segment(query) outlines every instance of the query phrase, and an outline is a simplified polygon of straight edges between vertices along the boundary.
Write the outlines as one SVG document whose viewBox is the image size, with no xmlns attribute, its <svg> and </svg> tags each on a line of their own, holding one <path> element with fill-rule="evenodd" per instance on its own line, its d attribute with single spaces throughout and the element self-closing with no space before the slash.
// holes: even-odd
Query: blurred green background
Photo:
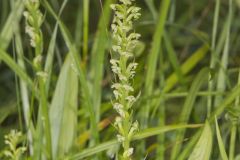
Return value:
<svg viewBox="0 0 240 160">
<path fill-rule="evenodd" d="M 142 108 L 149 99 L 153 101 L 159 97 L 166 86 L 170 85 L 169 90 L 164 94 L 169 97 L 164 100 L 164 104 L 153 105 L 150 107 L 149 122 L 148 127 L 153 127 L 159 125 L 159 118 L 162 112 L 159 106 L 163 105 L 166 110 L 164 116 L 164 120 L 166 124 L 174 124 L 178 122 L 180 113 L 184 104 L 185 98 L 194 79 L 201 69 L 210 66 L 212 37 L 214 20 L 215 0 L 172 0 L 168 12 L 164 33 L 165 35 L 164 42 L 160 47 L 159 59 L 155 71 L 155 76 L 153 82 L 153 90 L 150 94 L 146 94 L 146 88 L 145 84 L 147 71 L 150 64 L 147 60 L 151 52 L 153 36 L 157 29 L 157 25 L 160 17 L 162 0 L 136 0 L 137 6 L 142 7 L 141 12 L 142 16 L 134 26 L 135 30 L 142 35 L 135 52 L 136 60 L 139 64 L 134 82 L 135 89 L 142 92 L 141 99 L 136 106 L 136 119 L 141 121 L 142 113 Z M 226 36 L 226 28 L 229 17 L 229 0 L 221 0 L 219 14 L 216 37 L 216 46 L 213 51 L 219 52 L 215 58 L 216 64 L 212 70 L 214 86 L 217 82 L 217 76 L 222 67 L 224 70 L 224 83 L 226 88 L 223 92 L 228 92 L 236 85 L 237 81 L 240 63 L 240 2 L 237 0 L 233 1 L 231 22 L 230 26 L 229 47 L 227 57 L 227 68 L 223 67 L 223 55 Z M 24 131 L 24 124 L 21 97 L 20 99 L 19 79 L 15 73 L 4 63 L 0 61 L 0 151 L 4 146 L 3 136 L 14 128 Z M 68 0 L 60 18 L 66 26 L 77 48 L 79 55 L 84 57 L 83 48 L 84 44 L 83 37 L 84 31 L 83 12 L 83 0 Z M 98 28 L 99 20 L 105 17 L 103 13 L 103 6 L 106 0 L 90 0 L 90 5 L 88 18 L 89 22 L 88 30 L 88 52 L 86 60 L 83 65 L 89 83 L 93 82 L 95 76 L 90 67 L 92 56 L 97 56 L 98 50 L 92 53 L 96 36 L 101 29 Z M 111 35 L 107 17 L 104 21 L 104 36 L 107 36 L 104 60 L 103 59 L 104 70 L 104 74 L 101 85 L 102 90 L 101 119 L 112 119 L 112 116 L 117 114 L 111 109 L 111 100 L 112 92 L 110 86 L 112 82 L 112 76 L 109 63 L 110 56 L 109 52 L 111 44 Z M 68 51 L 65 40 L 59 32 L 56 41 L 55 54 L 49 93 L 49 102 L 53 95 L 61 68 Z M 34 57 L 33 51 L 29 44 L 29 38 L 25 33 L 25 22 L 22 16 L 18 22 L 24 54 L 24 59 L 28 75 L 33 76 L 31 61 Z M 188 123 L 203 123 L 207 115 L 207 96 L 203 94 L 197 97 L 189 119 Z M 42 29 L 44 37 L 44 59 L 46 59 L 46 55 L 56 20 L 41 6 L 45 19 Z M 3 30 L 8 18 L 14 7 L 14 0 L 0 0 L 0 23 L 1 39 L 5 34 Z M 88 114 L 85 114 L 86 109 L 81 108 L 81 93 L 79 95 L 79 106 L 78 115 L 82 121 L 78 124 L 76 137 L 80 136 L 88 127 Z M 229 131 L 228 127 L 230 123 L 225 117 L 225 112 L 221 117 L 220 122 L 225 141 L 229 139 Z M 100 137 L 103 137 L 102 141 L 114 138 L 114 130 L 112 126 L 107 124 L 104 130 L 100 133 Z M 175 143 L 174 140 L 175 133 L 170 133 L 166 135 L 165 149 L 168 156 Z M 8 52 L 13 59 L 16 59 L 15 44 L 12 38 L 4 49 Z M 48 0 L 57 14 L 63 0 Z M 191 59 L 187 66 L 188 73 L 178 73 L 178 68 L 189 59 Z M 191 56 L 202 49 L 202 55 L 196 58 L 196 63 L 192 64 Z M 168 78 L 175 72 L 179 77 L 176 83 L 172 82 L 168 82 Z M 206 91 L 208 83 L 207 81 L 202 85 L 201 90 Z M 240 147 L 240 133 L 238 135 L 236 148 Z M 147 140 L 149 147 L 155 140 L 154 138 Z M 38 112 L 34 109 L 31 114 L 36 118 Z M 193 130 L 187 132 L 188 137 L 192 135 Z M 212 155 L 218 157 L 218 152 L 214 151 Z M 154 157 L 156 154 L 150 154 L 148 158 Z M 37 103 L 33 99 L 32 103 Z M 75 149 L 80 146 L 75 145 Z"/>
</svg>

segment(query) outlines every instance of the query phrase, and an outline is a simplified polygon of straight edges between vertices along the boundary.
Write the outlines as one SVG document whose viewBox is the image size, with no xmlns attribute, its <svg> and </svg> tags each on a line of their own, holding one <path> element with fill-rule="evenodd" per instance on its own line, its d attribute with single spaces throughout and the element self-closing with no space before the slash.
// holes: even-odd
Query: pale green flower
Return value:
<svg viewBox="0 0 240 160">
<path fill-rule="evenodd" d="M 11 160 L 19 160 L 23 154 L 26 150 L 26 147 L 20 146 L 18 146 L 20 141 L 21 136 L 22 138 L 22 133 L 20 132 L 15 131 L 17 130 L 11 130 L 9 134 L 4 136 L 5 140 L 6 141 L 4 141 L 7 146 L 8 144 L 8 149 L 3 152 L 5 156 L 9 158 Z"/>
<path fill-rule="evenodd" d="M 131 62 L 134 57 L 133 51 L 141 35 L 137 33 L 133 32 L 133 22 L 139 18 L 141 14 L 139 13 L 140 9 L 139 7 L 132 6 L 132 2 L 135 0 L 119 0 L 119 4 L 113 4 L 110 6 L 114 11 L 113 23 L 111 25 L 112 32 L 112 36 L 114 44 L 112 46 L 113 54 L 115 54 L 114 58 L 110 60 L 112 72 L 116 75 L 116 82 L 111 86 L 116 101 L 113 105 L 113 107 L 119 115 L 116 119 L 115 126 L 117 129 L 119 134 L 117 136 L 118 141 L 122 144 L 123 148 L 123 152 L 122 157 L 126 160 L 130 160 L 133 153 L 133 149 L 130 145 L 131 139 L 135 133 L 138 129 L 138 125 L 137 121 L 132 124 L 132 107 L 137 98 L 133 95 L 134 89 L 131 81 L 134 77 L 136 73 L 136 69 L 138 64 L 135 62 Z"/>
</svg>

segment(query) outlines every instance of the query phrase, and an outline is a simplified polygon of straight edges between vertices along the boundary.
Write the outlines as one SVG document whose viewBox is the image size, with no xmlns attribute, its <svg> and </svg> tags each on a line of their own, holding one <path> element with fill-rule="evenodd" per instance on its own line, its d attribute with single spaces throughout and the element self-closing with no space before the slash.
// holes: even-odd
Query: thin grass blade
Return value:
<svg viewBox="0 0 240 160">
<path fill-rule="evenodd" d="M 190 124 L 186 125 L 173 125 L 162 127 L 150 128 L 143 131 L 142 131 L 133 137 L 133 140 L 141 140 L 148 137 L 153 136 L 166 132 L 172 131 L 177 129 L 188 128 L 197 128 L 202 126 L 202 124 Z M 109 149 L 113 147 L 114 145 L 118 145 L 120 143 L 116 140 L 112 140 L 112 141 L 105 142 L 96 146 L 85 150 L 69 158 L 71 160 L 80 160 L 98 153 Z"/>
<path fill-rule="evenodd" d="M 216 116 L 215 119 L 216 132 L 218 144 L 220 151 L 221 156 L 223 160 L 228 160 L 228 157 L 226 153 L 224 145 L 220 131 L 219 127 Z"/>
<path fill-rule="evenodd" d="M 179 123 L 188 123 L 193 107 L 197 96 L 197 93 L 206 80 L 207 82 L 209 69 L 205 68 L 201 70 L 194 80 L 189 92 L 188 96 L 187 96 L 179 118 Z M 182 146 L 182 143 L 179 143 L 175 145 L 171 153 L 171 158 L 172 160 L 176 159 L 176 158 L 180 151 Z M 177 131 L 176 140 L 176 141 L 183 142 L 184 137 L 185 133 L 185 129 Z"/>
<path fill-rule="evenodd" d="M 212 145 L 212 132 L 211 127 L 208 121 L 206 121 L 205 125 L 200 138 L 199 139 L 193 150 L 193 151 L 188 159 L 189 160 L 209 160 L 211 155 Z"/>
</svg>

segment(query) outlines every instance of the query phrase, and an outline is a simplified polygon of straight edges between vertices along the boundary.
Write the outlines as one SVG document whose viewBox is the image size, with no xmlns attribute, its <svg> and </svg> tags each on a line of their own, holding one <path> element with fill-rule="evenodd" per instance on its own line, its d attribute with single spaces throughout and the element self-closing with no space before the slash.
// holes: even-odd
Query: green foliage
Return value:
<svg viewBox="0 0 240 160">
<path fill-rule="evenodd" d="M 224 148 L 224 144 L 221 136 L 220 130 L 218 125 L 217 118 L 215 117 L 216 131 L 217 136 L 218 144 L 220 151 L 221 156 L 223 160 L 228 160 L 228 158 L 226 152 Z"/>
<path fill-rule="evenodd" d="M 189 160 L 209 160 L 211 155 L 212 145 L 212 134 L 211 127 L 208 122 L 207 120 L 206 122 L 200 137 L 191 154 L 188 159 Z"/>
<path fill-rule="evenodd" d="M 201 160 L 224 159 L 234 160 L 239 159 L 240 151 L 239 129 L 240 117 L 240 62 L 239 0 L 203 0 L 199 1 L 179 0 L 79 0 L 0 0 L 0 7 L 0 159 L 27 159 L 38 160 L 45 159 L 54 160 L 69 159 L 73 160 L 82 159 L 102 160 L 107 159 L 162 159 L 180 160 L 193 159 Z"/>
<path fill-rule="evenodd" d="M 74 60 L 68 55 L 65 60 L 65 62 L 61 70 L 56 86 L 52 100 L 49 112 L 51 128 L 52 140 L 53 157 L 56 158 L 62 157 L 64 153 L 68 153 L 74 141 L 75 134 L 77 122 L 77 105 L 78 85 L 78 81 L 76 73 L 72 64 Z"/>
</svg>

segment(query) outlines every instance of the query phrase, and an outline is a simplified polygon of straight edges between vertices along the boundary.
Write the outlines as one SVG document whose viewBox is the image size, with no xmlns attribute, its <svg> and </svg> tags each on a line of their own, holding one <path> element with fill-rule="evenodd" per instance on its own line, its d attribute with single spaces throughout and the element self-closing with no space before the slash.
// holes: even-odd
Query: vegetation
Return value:
<svg viewBox="0 0 240 160">
<path fill-rule="evenodd" d="M 38 160 L 42 159 L 57 160 L 76 160 L 81 159 L 100 160 L 111 159 L 130 160 L 147 159 L 186 160 L 213 160 L 217 159 L 230 160 L 240 160 L 240 128 L 240 49 L 239 45 L 240 25 L 239 17 L 240 0 L 203 0 L 199 1 L 181 0 L 84 0 L 80 1 L 66 0 L 0 0 L 0 141 L 0 159 L 7 160 L 19 160 L 23 159 Z"/>
</svg>

